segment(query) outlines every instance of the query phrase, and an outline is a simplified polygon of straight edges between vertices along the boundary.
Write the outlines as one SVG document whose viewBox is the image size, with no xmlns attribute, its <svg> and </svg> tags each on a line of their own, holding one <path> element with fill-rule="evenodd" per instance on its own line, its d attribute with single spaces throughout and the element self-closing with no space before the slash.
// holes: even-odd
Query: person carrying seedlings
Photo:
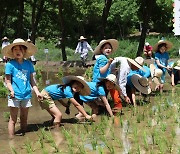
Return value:
<svg viewBox="0 0 180 154">
<path fill-rule="evenodd" d="M 115 39 L 107 39 L 109 40 L 104 40 L 100 41 L 99 45 L 95 48 L 94 53 L 94 54 L 96 58 L 96 62 L 93 69 L 93 77 L 92 82 L 98 82 L 99 80 L 99 78 L 105 78 L 110 74 L 111 70 L 110 71 L 110 66 L 113 60 L 113 58 L 110 58 L 108 59 L 109 56 L 118 49 L 119 44 L 117 40 Z M 122 104 L 120 96 L 120 92 L 112 89 L 110 92 L 112 98 L 114 102 L 114 106 L 113 110 L 122 111 Z"/>
<path fill-rule="evenodd" d="M 85 64 L 86 59 L 87 61 L 88 55 L 89 50 L 93 52 L 93 51 L 92 47 L 88 44 L 87 40 L 88 39 L 83 37 L 85 36 L 80 36 L 80 38 L 76 48 L 75 53 L 79 53 L 80 55 L 80 56 L 83 66 L 87 66 Z"/>
<path fill-rule="evenodd" d="M 113 89 L 120 91 L 120 89 L 118 85 L 117 84 L 117 80 L 115 75 L 114 74 L 110 74 L 105 78 L 99 78 L 99 81 L 97 82 L 87 82 L 88 86 L 89 86 L 91 91 L 90 95 L 86 96 L 84 96 L 80 95 L 80 99 L 86 104 L 92 108 L 92 113 L 93 115 L 97 115 L 99 110 L 99 106 L 107 107 L 106 108 L 106 109 L 110 116 L 113 117 L 113 113 L 108 101 L 107 96 L 109 91 Z M 77 117 L 80 121 L 81 120 L 85 117 L 80 113 L 76 115 L 76 119 Z"/>
<path fill-rule="evenodd" d="M 54 101 L 66 98 L 69 99 L 70 103 L 72 103 L 86 119 L 91 120 L 93 120 L 91 116 L 87 114 L 83 107 L 75 100 L 74 95 L 78 93 L 81 95 L 89 95 L 90 93 L 90 89 L 83 77 L 79 76 L 66 76 L 62 78 L 63 83 L 62 85 L 58 84 L 50 85 L 43 89 L 41 93 L 41 94 L 43 97 L 43 99 L 39 101 L 40 105 L 42 109 L 46 109 L 52 117 L 53 119 L 53 124 L 55 128 L 58 128 L 60 125 L 62 117 L 62 113 L 60 111 L 57 107 Z"/>
<path fill-rule="evenodd" d="M 180 84 L 180 60 L 175 61 L 177 62 L 171 62 L 168 64 L 171 69 L 171 71 L 168 71 L 168 72 L 171 77 L 171 85 L 174 86 L 178 84 L 179 82 Z"/>
<path fill-rule="evenodd" d="M 169 71 L 171 71 L 171 68 L 169 67 L 168 66 L 169 55 L 167 51 L 168 51 L 172 48 L 173 44 L 170 42 L 165 40 L 161 40 L 157 42 L 153 48 L 153 49 L 155 52 L 155 66 L 157 69 L 161 69 L 163 73 L 161 77 L 161 84 L 160 84 L 158 89 L 161 91 L 163 90 L 163 86 L 165 82 L 165 77 L 167 69 Z"/>
<path fill-rule="evenodd" d="M 17 121 L 18 110 L 20 109 L 20 118 L 21 126 L 20 124 L 22 135 L 24 135 L 25 134 L 27 127 L 28 109 L 32 106 L 31 102 L 32 94 L 31 89 L 32 87 L 38 98 L 42 98 L 33 78 L 34 68 L 31 62 L 27 60 L 24 58 L 28 58 L 36 52 L 37 50 L 36 46 L 32 44 L 30 44 L 26 42 L 22 39 L 19 38 L 14 40 L 12 44 L 8 45 L 2 49 L 2 54 L 7 57 L 12 59 L 5 66 L 5 81 L 7 85 L 7 87 L 10 93 L 8 97 L 8 106 L 10 109 L 10 119 L 8 124 L 9 138 L 13 138 L 15 134 L 15 125 Z"/>
</svg>

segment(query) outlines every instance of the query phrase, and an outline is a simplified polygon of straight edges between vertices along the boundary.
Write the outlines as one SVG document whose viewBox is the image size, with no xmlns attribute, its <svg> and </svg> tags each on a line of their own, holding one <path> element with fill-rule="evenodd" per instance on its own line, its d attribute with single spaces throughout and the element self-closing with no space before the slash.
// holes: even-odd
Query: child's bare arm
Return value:
<svg viewBox="0 0 180 154">
<path fill-rule="evenodd" d="M 100 97 L 102 100 L 107 110 L 111 117 L 113 117 L 113 114 L 110 106 L 106 97 L 107 96 L 100 96 Z"/>
<path fill-rule="evenodd" d="M 5 75 L 5 80 L 7 87 L 10 92 L 10 96 L 13 97 L 14 97 L 14 91 L 12 87 L 11 80 L 11 75 Z"/>
<path fill-rule="evenodd" d="M 111 64 L 113 60 L 114 59 L 110 58 L 107 64 L 104 66 L 100 68 L 100 73 L 103 74 L 107 71 Z"/>
<path fill-rule="evenodd" d="M 77 108 L 79 112 L 81 112 L 86 119 L 91 119 L 92 117 L 86 113 L 86 112 L 82 106 L 73 98 L 70 98 L 70 102 Z"/>
</svg>

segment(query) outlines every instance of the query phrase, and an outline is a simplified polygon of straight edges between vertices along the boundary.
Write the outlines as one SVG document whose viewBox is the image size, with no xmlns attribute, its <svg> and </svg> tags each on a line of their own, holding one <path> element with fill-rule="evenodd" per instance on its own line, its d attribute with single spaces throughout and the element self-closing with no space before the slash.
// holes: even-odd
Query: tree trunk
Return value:
<svg viewBox="0 0 180 154">
<path fill-rule="evenodd" d="M 105 4 L 103 9 L 102 20 L 101 35 L 101 37 L 102 39 L 106 37 L 105 35 L 105 31 L 107 20 L 107 19 L 109 12 L 112 2 L 112 0 L 105 0 Z"/>
<path fill-rule="evenodd" d="M 149 21 L 151 16 L 152 8 L 152 6 L 157 2 L 154 0 L 146 0 L 142 1 L 141 5 L 143 6 L 141 6 L 143 9 L 142 13 L 143 15 L 143 21 L 141 34 L 139 43 L 138 50 L 136 56 L 141 56 L 143 52 L 145 40 L 146 39 L 146 35 Z"/>
<path fill-rule="evenodd" d="M 24 0 L 19 0 L 19 12 L 18 19 L 18 23 L 17 28 L 18 26 L 17 31 L 17 36 L 15 37 L 19 38 L 22 38 L 23 36 L 23 30 L 24 32 L 23 26 L 23 22 L 24 8 Z"/>
<path fill-rule="evenodd" d="M 34 0 L 32 8 L 32 26 L 30 27 L 32 27 L 31 31 L 32 29 L 31 40 L 35 45 L 36 34 L 38 25 L 38 24 L 40 20 L 43 10 L 45 0 L 41 0 L 39 5 L 38 6 L 37 8 L 37 0 Z M 35 13 L 36 11 L 36 7 L 37 9 L 37 14 Z"/>
<path fill-rule="evenodd" d="M 67 58 L 65 48 L 65 29 L 64 22 L 63 13 L 62 8 L 63 10 L 63 4 L 62 0 L 59 0 L 59 12 L 60 24 L 60 28 L 62 32 L 61 37 L 61 43 L 62 57 L 63 61 L 67 61 Z"/>
<path fill-rule="evenodd" d="M 0 16 L 0 38 L 4 37 L 3 36 L 3 34 L 5 29 L 6 21 L 7 23 L 8 10 L 6 7 L 4 10 L 4 13 L 1 13 Z M 4 36 L 8 34 L 6 34 L 5 32 Z M 8 37 L 9 36 L 7 36 L 7 37 Z"/>
</svg>

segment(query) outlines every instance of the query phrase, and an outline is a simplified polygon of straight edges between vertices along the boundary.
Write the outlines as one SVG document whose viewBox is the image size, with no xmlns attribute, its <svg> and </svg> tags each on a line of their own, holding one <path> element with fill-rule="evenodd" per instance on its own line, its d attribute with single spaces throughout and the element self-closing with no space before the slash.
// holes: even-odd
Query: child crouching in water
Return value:
<svg viewBox="0 0 180 154">
<path fill-rule="evenodd" d="M 28 43 L 26 42 L 22 39 L 15 39 L 12 44 L 9 45 L 3 48 L 2 53 L 5 56 L 12 59 L 5 66 L 5 79 L 7 86 L 7 87 L 10 92 L 8 99 L 8 106 L 10 109 L 10 119 L 8 124 L 9 138 L 13 138 L 15 134 L 15 125 L 17 121 L 18 110 L 20 109 L 20 120 L 21 134 L 24 135 L 26 131 L 27 127 L 28 109 L 32 106 L 31 101 L 32 96 L 31 87 L 32 87 L 38 98 L 41 98 L 41 95 L 36 85 L 33 77 L 34 69 L 33 65 L 30 61 L 23 59 L 29 57 L 33 55 L 37 50 L 37 48 L 32 43 Z"/>
<path fill-rule="evenodd" d="M 85 118 L 89 120 L 93 120 L 91 116 L 87 114 L 83 107 L 75 100 L 74 95 L 78 93 L 82 95 L 89 95 L 90 93 L 90 89 L 89 87 L 83 78 L 84 77 L 78 76 L 67 76 L 62 79 L 62 80 L 64 84 L 63 85 L 57 84 L 51 85 L 42 90 L 41 95 L 42 93 L 43 98 L 44 99 L 40 100 L 40 105 L 42 109 L 46 109 L 53 118 L 54 119 L 53 123 L 55 128 L 58 128 L 60 125 L 62 117 L 62 114 L 55 104 L 54 100 L 59 100 L 64 98 L 68 98 L 70 102 L 74 105 Z"/>
</svg>

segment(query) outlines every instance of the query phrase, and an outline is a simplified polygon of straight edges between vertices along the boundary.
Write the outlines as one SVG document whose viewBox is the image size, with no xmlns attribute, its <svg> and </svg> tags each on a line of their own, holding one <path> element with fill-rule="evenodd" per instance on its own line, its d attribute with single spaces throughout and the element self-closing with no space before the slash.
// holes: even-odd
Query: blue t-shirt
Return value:
<svg viewBox="0 0 180 154">
<path fill-rule="evenodd" d="M 146 77 L 146 78 L 150 77 L 151 73 L 150 72 L 150 68 L 144 65 L 143 66 L 144 70 L 145 68 L 145 72 L 140 69 L 136 70 L 131 70 L 128 75 L 127 78 L 127 85 L 131 86 L 129 87 L 134 87 L 131 81 L 131 77 L 135 74 L 141 75 L 142 77 Z"/>
<path fill-rule="evenodd" d="M 87 102 L 92 101 L 100 96 L 106 96 L 106 94 L 104 88 L 102 86 L 98 86 L 97 88 L 97 82 L 87 82 L 88 85 L 91 91 L 91 94 L 87 96 L 84 96 L 80 95 L 80 99 L 85 102 Z"/>
<path fill-rule="evenodd" d="M 7 75 L 11 75 L 11 81 L 12 87 L 14 91 L 15 94 L 15 98 L 22 100 L 26 99 L 30 99 L 32 96 L 31 91 L 30 76 L 34 71 L 35 73 L 34 68 L 31 62 L 27 60 L 24 60 L 21 64 L 17 62 L 17 61 L 13 59 L 14 60 L 9 61 L 5 66 L 5 74 Z"/>
<path fill-rule="evenodd" d="M 157 52 L 155 54 L 155 60 L 159 60 L 160 64 L 161 64 L 165 66 L 169 65 L 168 64 L 169 56 L 168 52 L 161 53 Z M 155 65 L 157 69 L 158 67 L 155 61 Z M 160 69 L 162 69 L 161 67 Z M 166 70 L 166 69 L 165 68 L 165 70 Z M 163 71 L 164 71 L 164 70 L 163 69 Z"/>
<path fill-rule="evenodd" d="M 62 86 L 59 86 L 59 84 L 56 84 L 48 86 L 45 88 L 46 93 L 47 91 L 48 93 L 51 97 L 53 100 L 58 100 L 64 98 L 72 98 L 74 97 L 73 94 L 72 90 L 70 86 L 66 86 L 63 90 Z"/>
<path fill-rule="evenodd" d="M 93 78 L 92 82 L 98 82 L 99 81 L 98 78 L 103 78 L 108 77 L 106 76 L 110 74 L 110 68 L 108 68 L 106 72 L 103 74 L 100 73 L 100 68 L 104 66 L 108 63 L 108 60 L 106 56 L 104 55 L 100 55 L 96 60 L 96 62 L 93 69 Z"/>
</svg>

